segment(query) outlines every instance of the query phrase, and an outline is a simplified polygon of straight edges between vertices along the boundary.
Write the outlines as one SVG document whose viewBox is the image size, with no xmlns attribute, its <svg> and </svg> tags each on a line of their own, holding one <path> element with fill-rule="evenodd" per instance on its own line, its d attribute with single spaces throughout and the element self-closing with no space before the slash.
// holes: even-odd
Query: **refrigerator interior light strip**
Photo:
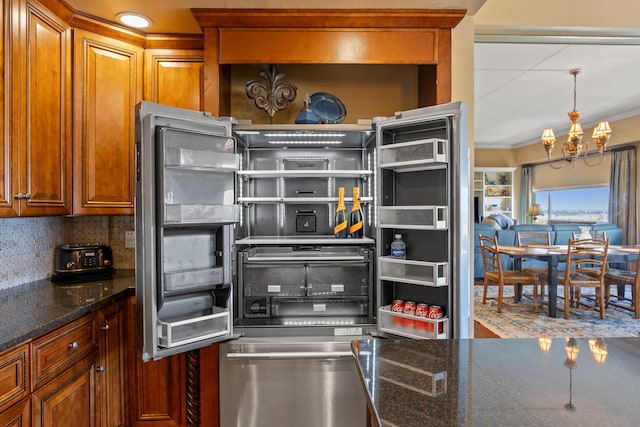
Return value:
<svg viewBox="0 0 640 427">
<path fill-rule="evenodd" d="M 312 141 L 300 140 L 271 140 L 267 143 L 277 145 L 335 145 L 342 144 L 344 141 L 334 140 L 316 140 Z"/>
<path fill-rule="evenodd" d="M 265 137 L 286 138 L 296 138 L 305 137 L 322 138 L 326 137 L 327 138 L 341 138 L 347 135 L 344 133 L 299 133 L 301 132 L 287 133 L 279 132 L 277 133 L 265 133 Z"/>
</svg>

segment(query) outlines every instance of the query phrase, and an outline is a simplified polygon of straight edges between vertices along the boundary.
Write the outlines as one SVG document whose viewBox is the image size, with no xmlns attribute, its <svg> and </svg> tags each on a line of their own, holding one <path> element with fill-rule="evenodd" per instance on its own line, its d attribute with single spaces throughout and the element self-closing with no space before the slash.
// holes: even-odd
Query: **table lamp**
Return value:
<svg viewBox="0 0 640 427">
<path fill-rule="evenodd" d="M 530 207 L 527 215 L 532 217 L 532 222 L 536 221 L 538 216 L 542 214 L 541 209 L 539 204 L 535 203 L 532 203 Z"/>
</svg>

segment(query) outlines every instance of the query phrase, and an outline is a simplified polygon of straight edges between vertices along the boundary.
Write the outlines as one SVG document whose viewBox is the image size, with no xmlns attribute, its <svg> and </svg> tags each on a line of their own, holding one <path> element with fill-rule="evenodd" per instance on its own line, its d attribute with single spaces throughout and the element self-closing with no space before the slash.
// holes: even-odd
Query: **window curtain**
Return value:
<svg viewBox="0 0 640 427">
<path fill-rule="evenodd" d="M 535 202 L 533 194 L 533 167 L 530 165 L 523 165 L 522 168 L 520 185 L 521 189 L 520 193 L 519 214 L 518 219 L 520 224 L 527 224 L 527 215 L 530 205 Z"/>
<path fill-rule="evenodd" d="M 637 185 L 637 172 L 636 147 L 627 147 L 616 150 L 612 150 L 612 159 L 609 194 L 609 220 L 623 229 L 622 244 L 635 244 L 639 241 L 637 228 L 638 212 Z"/>
</svg>

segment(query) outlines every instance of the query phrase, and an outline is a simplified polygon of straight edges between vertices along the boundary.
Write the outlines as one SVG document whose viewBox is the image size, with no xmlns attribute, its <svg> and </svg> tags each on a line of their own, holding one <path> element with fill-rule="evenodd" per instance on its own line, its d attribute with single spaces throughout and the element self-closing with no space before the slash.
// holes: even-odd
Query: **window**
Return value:
<svg viewBox="0 0 640 427">
<path fill-rule="evenodd" d="M 589 188 L 583 188 L 537 191 L 534 192 L 535 201 L 540 205 L 543 214 L 537 218 L 537 223 L 580 222 L 587 223 L 604 222 L 608 221 L 608 203 L 609 187 L 591 187 Z"/>
</svg>

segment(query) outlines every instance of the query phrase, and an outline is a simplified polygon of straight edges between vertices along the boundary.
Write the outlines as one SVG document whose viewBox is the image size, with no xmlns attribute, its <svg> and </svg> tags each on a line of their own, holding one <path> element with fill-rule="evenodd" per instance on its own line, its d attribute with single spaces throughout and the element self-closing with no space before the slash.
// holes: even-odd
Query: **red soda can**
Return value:
<svg viewBox="0 0 640 427">
<path fill-rule="evenodd" d="M 436 305 L 432 305 L 430 308 L 429 317 L 431 319 L 441 319 L 443 316 L 443 311 L 441 307 Z M 439 334 L 443 333 L 443 322 L 438 322 L 438 332 Z"/>
<path fill-rule="evenodd" d="M 415 316 L 416 308 L 416 303 L 411 301 L 406 301 L 404 307 L 403 314 L 410 316 Z M 408 327 L 413 328 L 415 323 L 415 320 L 411 318 L 402 318 L 402 322 L 405 327 Z"/>
<path fill-rule="evenodd" d="M 404 301 L 400 299 L 397 299 L 392 302 L 391 309 L 391 311 L 395 313 L 403 313 L 405 305 Z M 396 324 L 400 325 L 404 322 L 402 322 L 402 318 L 398 316 L 393 316 L 393 322 Z"/>
<path fill-rule="evenodd" d="M 429 308 L 428 304 L 422 303 L 418 303 L 416 309 L 415 316 L 421 318 L 429 318 Z M 422 330 L 428 330 L 428 326 L 432 324 L 424 321 L 417 320 L 415 323 L 415 328 Z"/>
</svg>

